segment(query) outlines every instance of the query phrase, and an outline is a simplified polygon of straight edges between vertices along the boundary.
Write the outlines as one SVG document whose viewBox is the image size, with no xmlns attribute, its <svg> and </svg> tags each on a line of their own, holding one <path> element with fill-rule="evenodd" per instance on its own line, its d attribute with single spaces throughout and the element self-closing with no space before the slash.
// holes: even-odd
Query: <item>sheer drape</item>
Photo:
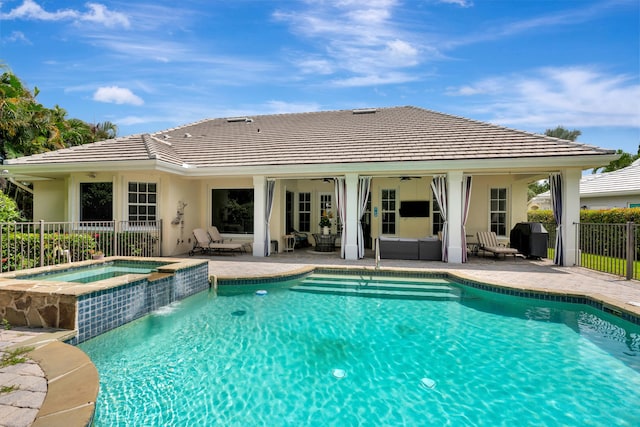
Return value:
<svg viewBox="0 0 640 427">
<path fill-rule="evenodd" d="M 366 210 L 370 192 L 371 177 L 364 176 L 359 178 L 358 195 L 358 213 L 357 246 L 358 259 L 364 258 L 365 251 L 364 242 L 364 235 L 362 222 L 361 222 Z"/>
<path fill-rule="evenodd" d="M 447 185 L 445 176 L 435 176 L 431 183 L 431 188 L 440 208 L 440 213 L 443 219 L 442 242 L 442 262 L 448 262 L 448 232 L 447 209 Z"/>
<path fill-rule="evenodd" d="M 462 183 L 462 196 L 463 200 L 462 213 L 462 232 L 461 236 L 462 260 L 463 263 L 467 262 L 466 237 L 466 224 L 468 216 L 469 211 L 470 199 L 472 184 L 472 176 L 464 176 Z"/>
<path fill-rule="evenodd" d="M 559 265 L 564 265 L 564 252 L 562 234 L 563 230 L 562 215 L 563 208 L 562 203 L 563 196 L 562 191 L 562 175 L 558 173 L 556 174 L 551 174 L 549 178 L 551 199 L 554 218 L 557 224 L 555 245 L 554 264 Z"/>
<path fill-rule="evenodd" d="M 336 202 L 336 207 L 340 224 L 340 230 L 338 230 L 341 234 L 341 258 L 345 258 L 345 252 L 346 236 L 344 230 L 345 230 L 346 210 L 346 202 L 345 195 L 346 197 L 345 178 L 343 177 L 334 177 L 335 188 Z"/>
<path fill-rule="evenodd" d="M 270 220 L 272 209 L 274 197 L 275 185 L 275 180 L 267 180 L 266 185 L 266 200 L 265 219 L 264 217 L 265 225 L 265 237 L 264 252 L 265 256 L 269 256 L 271 252 L 270 235 Z"/>
</svg>

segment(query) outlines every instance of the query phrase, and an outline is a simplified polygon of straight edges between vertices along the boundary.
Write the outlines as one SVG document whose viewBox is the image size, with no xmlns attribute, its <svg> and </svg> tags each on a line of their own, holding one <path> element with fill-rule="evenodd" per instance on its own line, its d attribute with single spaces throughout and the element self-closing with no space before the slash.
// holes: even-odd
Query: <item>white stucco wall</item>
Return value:
<svg viewBox="0 0 640 427">
<path fill-rule="evenodd" d="M 62 178 L 57 180 L 43 181 L 34 181 L 33 184 L 34 193 L 33 198 L 33 220 L 36 221 L 42 220 L 50 222 L 62 222 L 67 221 L 68 216 L 67 207 L 67 182 Z"/>
<path fill-rule="evenodd" d="M 586 207 L 586 209 L 600 209 L 623 208 L 627 208 L 634 204 L 640 204 L 640 194 L 636 195 L 619 196 L 607 197 L 587 197 L 581 196 L 580 201 L 581 207 Z"/>
</svg>

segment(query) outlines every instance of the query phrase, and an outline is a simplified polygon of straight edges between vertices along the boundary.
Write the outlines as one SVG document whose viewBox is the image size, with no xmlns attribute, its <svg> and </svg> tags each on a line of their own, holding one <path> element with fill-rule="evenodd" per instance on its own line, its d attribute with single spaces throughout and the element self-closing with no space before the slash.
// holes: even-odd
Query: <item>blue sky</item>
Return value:
<svg viewBox="0 0 640 427">
<path fill-rule="evenodd" d="M 636 0 L 359 0 L 323 0 L 293 1 L 244 0 L 118 1 L 0 0 L 0 60 L 29 86 L 40 90 L 38 100 L 48 108 L 58 104 L 72 116 L 90 122 L 112 121 L 119 126 L 119 136 L 161 130 L 207 118 L 372 107 L 411 105 L 538 133 L 559 125 L 582 131 L 581 142 L 636 153 L 640 140 L 640 1 Z"/>
</svg>

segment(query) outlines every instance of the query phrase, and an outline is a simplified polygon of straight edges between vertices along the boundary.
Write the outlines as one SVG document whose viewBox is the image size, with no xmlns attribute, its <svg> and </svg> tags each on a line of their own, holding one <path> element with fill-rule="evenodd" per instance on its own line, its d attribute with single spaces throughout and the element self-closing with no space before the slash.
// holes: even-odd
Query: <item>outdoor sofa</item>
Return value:
<svg viewBox="0 0 640 427">
<path fill-rule="evenodd" d="M 414 238 L 403 238 L 387 237 L 381 236 L 379 239 L 379 251 L 381 259 L 395 259 L 418 260 L 431 260 L 440 261 L 442 258 L 441 246 L 442 242 L 436 237 Z"/>
</svg>

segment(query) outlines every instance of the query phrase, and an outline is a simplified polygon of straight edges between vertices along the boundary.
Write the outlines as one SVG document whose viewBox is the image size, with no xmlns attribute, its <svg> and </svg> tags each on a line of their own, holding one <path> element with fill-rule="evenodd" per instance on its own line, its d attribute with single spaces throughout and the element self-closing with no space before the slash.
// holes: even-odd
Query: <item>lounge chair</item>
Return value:
<svg viewBox="0 0 640 427">
<path fill-rule="evenodd" d="M 201 253 L 211 253 L 215 251 L 234 251 L 245 252 L 244 244 L 238 243 L 224 243 L 224 239 L 220 236 L 216 235 L 217 241 L 208 232 L 201 228 L 193 229 L 193 233 L 195 240 L 194 248 L 188 254 L 193 255 L 197 249 L 200 249 Z M 213 227 L 215 230 L 217 233 L 217 228 Z"/>
<path fill-rule="evenodd" d="M 517 249 L 508 247 L 502 244 L 498 243 L 497 237 L 495 232 L 490 232 L 478 232 L 477 235 L 478 245 L 478 249 L 487 252 L 493 253 L 495 257 L 502 255 L 506 257 L 506 255 L 513 255 L 514 257 L 519 253 Z"/>
</svg>

